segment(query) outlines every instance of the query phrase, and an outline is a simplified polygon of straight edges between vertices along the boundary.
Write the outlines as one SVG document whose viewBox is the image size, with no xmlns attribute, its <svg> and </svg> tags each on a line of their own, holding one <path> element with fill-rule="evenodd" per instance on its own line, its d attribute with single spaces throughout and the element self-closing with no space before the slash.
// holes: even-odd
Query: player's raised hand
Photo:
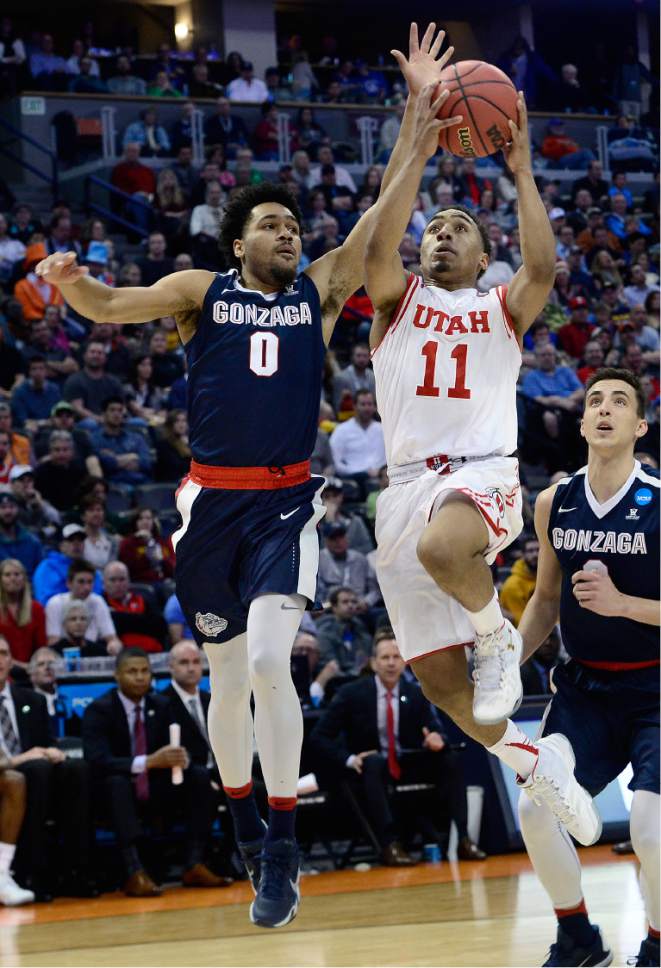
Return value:
<svg viewBox="0 0 661 968">
<path fill-rule="evenodd" d="M 42 278 L 47 282 L 56 286 L 74 284 L 89 273 L 89 267 L 77 265 L 77 256 L 75 252 L 56 253 L 39 262 L 35 270 L 36 275 Z"/>
<path fill-rule="evenodd" d="M 622 594 L 616 587 L 607 573 L 579 570 L 572 575 L 573 593 L 580 606 L 603 616 L 612 617 L 622 615 Z"/>
<path fill-rule="evenodd" d="M 410 24 L 409 51 L 408 59 L 400 50 L 391 50 L 391 54 L 395 57 L 405 79 L 410 93 L 414 96 L 418 95 L 427 84 L 434 82 L 438 83 L 441 72 L 454 53 L 454 47 L 450 46 L 439 58 L 439 52 L 445 38 L 445 32 L 441 29 L 436 35 L 436 24 L 432 22 L 427 28 L 420 42 L 417 23 Z"/>
<path fill-rule="evenodd" d="M 504 152 L 506 162 L 511 171 L 515 174 L 520 171 L 532 171 L 532 163 L 529 130 L 528 125 L 527 109 L 523 92 L 519 90 L 517 99 L 518 117 L 518 122 L 508 121 L 511 133 L 511 142 L 505 147 Z"/>
<path fill-rule="evenodd" d="M 438 149 L 439 133 L 442 129 L 460 123 L 464 118 L 460 115 L 445 119 L 438 119 L 437 115 L 449 96 L 449 91 L 445 89 L 438 93 L 438 84 L 433 82 L 426 85 L 421 91 L 415 103 L 414 126 L 413 142 L 416 152 L 420 152 L 426 157 L 432 157 Z"/>
</svg>

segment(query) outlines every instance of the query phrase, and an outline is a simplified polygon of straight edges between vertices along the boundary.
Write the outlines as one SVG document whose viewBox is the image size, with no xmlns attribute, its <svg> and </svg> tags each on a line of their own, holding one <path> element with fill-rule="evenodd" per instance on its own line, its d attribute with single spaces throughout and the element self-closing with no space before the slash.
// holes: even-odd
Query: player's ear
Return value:
<svg viewBox="0 0 661 968">
<path fill-rule="evenodd" d="M 635 434 L 636 438 L 639 439 L 645 436 L 648 431 L 648 424 L 646 419 L 640 420 L 636 429 Z"/>
<path fill-rule="evenodd" d="M 479 263 L 480 271 L 481 273 L 485 272 L 489 265 L 489 257 L 487 253 L 483 252 L 480 258 Z"/>
<path fill-rule="evenodd" d="M 245 252 L 243 240 L 241 239 L 236 239 L 233 243 L 233 252 L 236 258 L 242 261 Z"/>
<path fill-rule="evenodd" d="M 584 418 L 582 417 L 580 421 L 579 429 L 580 431 L 580 435 L 584 438 L 585 438 L 584 425 Z"/>
</svg>

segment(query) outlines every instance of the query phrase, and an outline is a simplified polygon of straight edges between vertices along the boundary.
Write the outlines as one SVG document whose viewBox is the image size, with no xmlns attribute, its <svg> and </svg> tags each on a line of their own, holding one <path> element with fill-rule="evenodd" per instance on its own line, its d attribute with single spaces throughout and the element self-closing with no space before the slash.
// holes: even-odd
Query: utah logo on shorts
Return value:
<svg viewBox="0 0 661 968">
<path fill-rule="evenodd" d="M 505 518 L 505 503 L 501 492 L 495 488 L 488 488 L 486 493 L 488 494 L 493 506 L 497 512 L 500 519 Z"/>
<path fill-rule="evenodd" d="M 228 621 L 224 618 L 218 616 L 213 613 L 205 613 L 197 612 L 195 618 L 196 627 L 202 634 L 210 637 L 214 637 L 227 629 L 228 625 Z"/>
</svg>

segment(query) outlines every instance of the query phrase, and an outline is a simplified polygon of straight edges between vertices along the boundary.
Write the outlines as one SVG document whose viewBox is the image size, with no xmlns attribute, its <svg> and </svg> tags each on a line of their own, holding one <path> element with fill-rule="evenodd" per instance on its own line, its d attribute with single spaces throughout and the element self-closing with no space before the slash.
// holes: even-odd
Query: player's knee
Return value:
<svg viewBox="0 0 661 968">
<path fill-rule="evenodd" d="M 282 659 L 276 650 L 261 649 L 249 656 L 248 666 L 250 682 L 253 687 L 266 683 L 272 685 L 275 689 L 275 684 L 282 675 Z M 286 668 L 289 669 L 289 661 L 287 661 Z"/>
<path fill-rule="evenodd" d="M 456 559 L 448 542 L 436 535 L 432 535 L 424 531 L 417 544 L 416 552 L 418 559 L 427 572 L 437 577 L 448 576 L 452 575 L 456 568 Z"/>
<path fill-rule="evenodd" d="M 651 823 L 643 824 L 631 822 L 631 835 L 633 847 L 636 854 L 641 861 L 645 858 L 653 857 L 658 858 L 659 851 L 661 844 L 661 840 L 658 827 Z"/>
</svg>

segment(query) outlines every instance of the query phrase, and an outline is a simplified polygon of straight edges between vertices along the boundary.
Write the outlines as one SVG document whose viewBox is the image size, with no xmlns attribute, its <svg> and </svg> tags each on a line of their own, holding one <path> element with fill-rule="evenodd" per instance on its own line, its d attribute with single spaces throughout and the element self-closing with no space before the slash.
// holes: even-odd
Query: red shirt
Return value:
<svg viewBox="0 0 661 968">
<path fill-rule="evenodd" d="M 144 537 L 133 534 L 123 538 L 120 544 L 118 556 L 120 561 L 124 562 L 129 570 L 131 581 L 148 583 L 160 581 L 164 578 L 173 577 L 175 560 L 174 553 L 170 542 L 157 537 L 153 539 L 160 550 L 160 559 L 150 560 L 148 542 Z"/>
<path fill-rule="evenodd" d="M 156 179 L 152 169 L 139 163 L 121 162 L 112 170 L 111 183 L 121 190 L 131 195 L 137 192 L 143 192 L 149 194 L 154 194 L 156 189 Z"/>
<path fill-rule="evenodd" d="M 594 327 L 590 324 L 575 323 L 571 322 L 560 327 L 557 333 L 559 346 L 572 357 L 577 360 L 582 358 L 586 345 L 589 340 Z"/>
<path fill-rule="evenodd" d="M 26 625 L 18 626 L 12 613 L 8 612 L 4 614 L 0 613 L 0 634 L 7 639 L 13 659 L 18 662 L 27 663 L 37 649 L 47 644 L 45 622 L 45 611 L 39 602 L 33 601 L 31 608 L 31 619 Z"/>
<path fill-rule="evenodd" d="M 163 652 L 163 646 L 157 638 L 144 632 L 132 631 L 121 631 L 120 637 L 125 647 L 139 647 L 150 653 Z M 107 604 L 112 611 L 138 615 L 144 614 L 146 609 L 143 596 L 130 591 L 124 600 L 118 600 L 106 597 Z"/>
</svg>

